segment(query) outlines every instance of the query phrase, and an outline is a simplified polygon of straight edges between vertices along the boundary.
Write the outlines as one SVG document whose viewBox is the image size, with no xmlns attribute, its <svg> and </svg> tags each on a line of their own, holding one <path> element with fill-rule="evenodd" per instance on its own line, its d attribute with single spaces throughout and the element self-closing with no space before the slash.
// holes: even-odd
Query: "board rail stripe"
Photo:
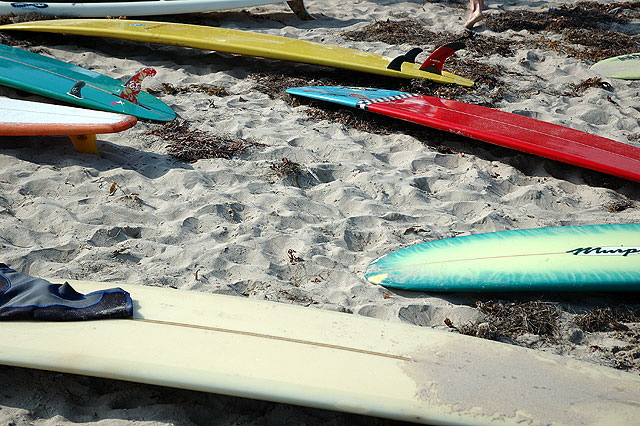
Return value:
<svg viewBox="0 0 640 426">
<path fill-rule="evenodd" d="M 190 328 L 202 330 L 261 338 L 272 340 L 319 347 L 357 353 L 404 361 L 414 361 L 411 357 L 367 350 L 332 344 L 312 341 L 254 332 L 217 327 L 193 324 L 189 324 L 160 320 L 140 318 L 134 318 L 131 320 L 135 321 L 161 325 L 176 327 Z"/>
<path fill-rule="evenodd" d="M 364 110 L 368 109 L 368 106 L 375 103 L 390 102 L 395 100 L 399 100 L 413 97 L 417 97 L 420 95 L 409 93 L 404 93 L 402 94 L 385 97 L 378 98 L 374 99 L 368 99 L 362 100 L 356 103 L 356 108 L 364 109 Z"/>
</svg>

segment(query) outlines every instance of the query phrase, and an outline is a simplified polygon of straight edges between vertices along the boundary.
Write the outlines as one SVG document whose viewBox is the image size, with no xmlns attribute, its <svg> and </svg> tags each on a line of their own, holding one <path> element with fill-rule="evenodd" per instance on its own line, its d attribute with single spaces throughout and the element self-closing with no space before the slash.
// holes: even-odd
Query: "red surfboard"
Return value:
<svg viewBox="0 0 640 426">
<path fill-rule="evenodd" d="M 396 91 L 375 89 L 328 86 L 289 88 L 288 93 L 359 108 L 498 145 L 635 181 L 640 181 L 640 149 L 627 144 L 562 126 L 519 115 L 485 107 L 439 98 Z"/>
</svg>

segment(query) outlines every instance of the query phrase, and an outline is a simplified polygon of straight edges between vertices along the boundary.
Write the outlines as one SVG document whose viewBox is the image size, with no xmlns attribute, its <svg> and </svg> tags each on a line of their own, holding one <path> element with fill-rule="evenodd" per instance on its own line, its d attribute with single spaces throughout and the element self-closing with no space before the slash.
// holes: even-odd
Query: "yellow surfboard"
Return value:
<svg viewBox="0 0 640 426">
<path fill-rule="evenodd" d="M 230 29 L 184 24 L 135 20 L 85 19 L 65 19 L 61 20 L 31 21 L 0 26 L 0 30 L 17 30 L 60 33 L 106 37 L 214 50 L 224 52 L 341 68 L 394 77 L 428 79 L 441 83 L 451 83 L 469 87 L 473 85 L 472 81 L 443 70 L 444 60 L 464 45 L 460 43 L 451 43 L 436 50 L 421 65 L 414 62 L 421 49 L 413 49 L 407 53 L 394 58 L 363 51 L 285 37 Z"/>
</svg>

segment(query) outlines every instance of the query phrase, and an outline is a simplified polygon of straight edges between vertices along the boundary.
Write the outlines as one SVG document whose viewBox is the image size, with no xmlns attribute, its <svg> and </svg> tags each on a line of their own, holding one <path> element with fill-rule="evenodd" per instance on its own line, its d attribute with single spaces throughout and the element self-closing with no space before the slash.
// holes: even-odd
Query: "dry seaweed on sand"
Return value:
<svg viewBox="0 0 640 426">
<path fill-rule="evenodd" d="M 477 309 L 484 314 L 484 318 L 457 328 L 461 334 L 470 335 L 495 340 L 503 338 L 514 339 L 524 334 L 534 334 L 549 340 L 555 340 L 558 329 L 558 321 L 561 311 L 554 303 L 538 301 L 504 303 L 500 302 L 476 302 Z"/>
<path fill-rule="evenodd" d="M 598 77 L 592 77 L 577 84 L 571 83 L 569 86 L 570 92 L 563 94 L 569 96 L 578 96 L 585 92 L 588 88 L 599 88 L 611 91 L 613 90 L 612 85 Z"/>
<path fill-rule="evenodd" d="M 617 213 L 625 210 L 631 208 L 635 207 L 636 203 L 632 200 L 621 194 L 621 199 L 620 199 L 607 203 L 603 206 L 607 212 L 612 213 Z"/>
<path fill-rule="evenodd" d="M 270 163 L 270 175 L 282 179 L 283 183 L 296 186 L 300 188 L 309 187 L 319 183 L 321 183 L 317 175 L 308 167 L 284 157 L 278 162 Z"/>
<path fill-rule="evenodd" d="M 341 33 L 342 37 L 348 40 L 355 41 L 364 41 L 369 42 L 376 41 L 394 45 L 403 44 L 419 45 L 432 44 L 442 44 L 446 43 L 441 33 L 431 31 L 424 27 L 420 22 L 413 20 L 392 21 L 387 20 L 385 21 L 377 21 L 359 30 L 345 31 Z M 449 38 L 448 42 L 453 41 Z"/>
<path fill-rule="evenodd" d="M 258 143 L 247 141 L 229 136 L 212 135 L 199 130 L 191 129 L 186 121 L 175 120 L 165 125 L 156 126 L 146 133 L 161 137 L 164 140 L 169 142 L 166 147 L 170 155 L 184 161 L 193 162 L 202 159 L 221 158 L 230 159 L 250 147 L 259 145 Z"/>
<path fill-rule="evenodd" d="M 285 157 L 283 157 L 280 162 L 273 163 L 270 165 L 270 169 L 276 176 L 280 177 L 284 177 L 295 176 L 300 175 L 303 171 L 302 167 L 299 163 L 292 161 Z"/>
<path fill-rule="evenodd" d="M 205 93 L 209 96 L 214 96 L 221 97 L 228 96 L 229 94 L 224 87 L 208 84 L 197 84 L 193 83 L 185 86 L 175 86 L 170 83 L 162 82 L 160 90 L 152 89 L 147 89 L 148 93 L 155 95 L 161 93 L 172 95 L 194 92 L 198 92 Z"/>
<path fill-rule="evenodd" d="M 526 11 L 513 11 L 496 14 L 487 14 L 484 21 L 491 30 L 498 32 L 503 32 L 509 30 L 519 31 L 523 30 L 536 31 L 547 31 L 558 32 L 569 29 L 597 28 L 603 24 L 624 24 L 630 22 L 627 17 L 610 13 L 608 12 L 623 3 L 610 4 L 606 9 L 597 3 L 587 2 L 580 2 L 574 5 L 563 5 L 540 12 Z M 630 8 L 639 6 L 640 2 L 624 3 Z"/>
<path fill-rule="evenodd" d="M 630 329 L 622 323 L 636 323 L 640 322 L 640 307 L 619 306 L 613 307 L 596 308 L 584 314 L 579 314 L 575 315 L 573 322 L 579 326 L 581 330 L 590 332 L 599 331 L 627 331 Z"/>
<path fill-rule="evenodd" d="M 255 81 L 255 88 L 261 92 L 270 96 L 271 98 L 288 96 L 284 90 L 294 87 L 319 85 L 320 82 L 312 78 L 306 78 L 307 76 L 302 77 L 285 74 L 254 73 L 248 76 Z"/>
<path fill-rule="evenodd" d="M 485 56 L 493 54 L 504 56 L 510 56 L 514 54 L 511 42 L 496 37 L 471 33 L 463 35 L 446 32 L 435 32 L 430 30 L 420 22 L 413 20 L 389 21 L 377 21 L 358 30 L 341 32 L 341 36 L 349 41 L 382 42 L 392 45 L 408 44 L 414 46 L 433 46 L 434 50 L 439 46 L 456 41 L 465 43 L 465 50 L 476 55 Z M 426 55 L 431 52 L 422 52 Z"/>
<path fill-rule="evenodd" d="M 492 31 L 503 32 L 508 30 L 519 31 L 526 30 L 536 33 L 548 32 L 562 35 L 562 41 L 550 39 L 541 35 L 519 41 L 518 45 L 527 48 L 550 49 L 580 59 L 596 61 L 609 57 L 627 53 L 637 52 L 640 48 L 640 36 L 632 34 L 625 34 L 614 29 L 630 22 L 630 16 L 626 12 L 630 11 L 634 19 L 640 17 L 640 2 L 615 3 L 607 4 L 588 2 L 581 2 L 571 6 L 563 6 L 542 12 L 520 11 L 512 11 L 495 14 L 487 14 L 484 22 Z"/>
</svg>

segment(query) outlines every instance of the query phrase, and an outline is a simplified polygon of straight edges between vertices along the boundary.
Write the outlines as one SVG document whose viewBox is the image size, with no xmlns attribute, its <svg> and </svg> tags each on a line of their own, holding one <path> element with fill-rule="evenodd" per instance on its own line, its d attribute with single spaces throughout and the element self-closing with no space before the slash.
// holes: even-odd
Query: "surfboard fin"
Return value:
<svg viewBox="0 0 640 426">
<path fill-rule="evenodd" d="M 286 2 L 290 8 L 300 20 L 314 20 L 315 18 L 309 14 L 304 4 L 303 0 L 290 0 Z"/>
<path fill-rule="evenodd" d="M 422 53 L 422 49 L 418 48 L 413 48 L 408 52 L 404 54 L 397 57 L 391 61 L 387 67 L 387 69 L 393 69 L 391 70 L 401 71 L 402 64 L 405 62 L 415 63 L 415 60 L 418 54 Z"/>
<path fill-rule="evenodd" d="M 75 98 L 79 99 L 83 99 L 82 92 L 81 94 L 81 90 L 86 84 L 86 82 L 80 80 L 75 83 L 67 94 Z"/>
<path fill-rule="evenodd" d="M 123 91 L 119 95 L 119 97 L 133 103 L 138 104 L 137 98 L 139 93 L 142 89 L 142 81 L 147 77 L 156 75 L 156 70 L 152 68 L 148 67 L 140 70 L 134 75 L 125 83 Z"/>
<path fill-rule="evenodd" d="M 465 46 L 464 42 L 457 41 L 438 47 L 423 63 L 419 69 L 422 71 L 438 74 L 442 73 L 444 63 L 446 59 L 458 50 L 463 49 Z"/>
<path fill-rule="evenodd" d="M 75 147 L 79 152 L 88 153 L 99 155 L 96 142 L 96 134 L 88 134 L 86 135 L 70 135 L 69 137 L 71 141 Z"/>
</svg>

